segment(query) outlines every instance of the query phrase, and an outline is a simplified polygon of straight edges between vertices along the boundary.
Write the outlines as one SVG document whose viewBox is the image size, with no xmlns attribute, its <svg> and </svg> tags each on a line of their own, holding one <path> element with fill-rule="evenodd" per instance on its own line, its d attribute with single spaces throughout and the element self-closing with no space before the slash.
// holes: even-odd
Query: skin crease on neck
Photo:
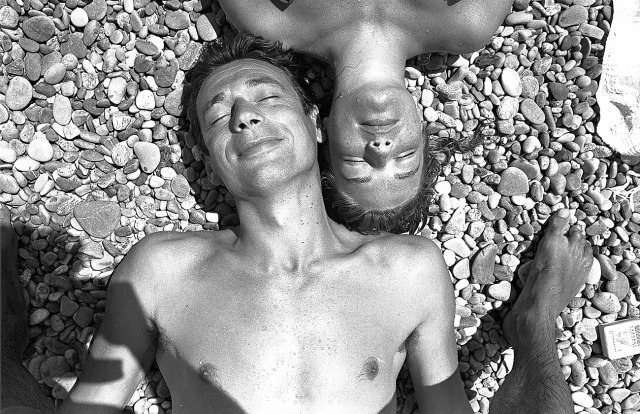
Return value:
<svg viewBox="0 0 640 414">
<path fill-rule="evenodd" d="M 349 195 L 365 208 L 390 209 L 402 204 L 416 194 L 420 179 L 424 147 L 421 134 L 421 114 L 417 113 L 415 102 L 404 86 L 404 72 L 406 60 L 424 52 L 468 53 L 479 50 L 487 43 L 510 9 L 512 0 L 404 0 L 390 2 L 385 0 L 363 0 L 348 2 L 341 0 L 296 0 L 285 8 L 276 8 L 275 1 L 257 0 L 220 0 L 221 5 L 228 19 L 234 26 L 269 39 L 282 41 L 284 45 L 328 62 L 333 66 L 336 76 L 332 109 L 326 124 L 330 148 L 331 164 L 337 187 Z M 407 174 L 415 170 L 415 174 L 408 179 Z"/>
</svg>

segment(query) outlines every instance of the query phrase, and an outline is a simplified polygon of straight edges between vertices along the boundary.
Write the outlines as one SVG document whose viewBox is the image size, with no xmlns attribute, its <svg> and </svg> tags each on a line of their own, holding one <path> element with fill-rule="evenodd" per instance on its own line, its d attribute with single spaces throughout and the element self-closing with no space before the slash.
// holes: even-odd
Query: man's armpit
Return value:
<svg viewBox="0 0 640 414">
<path fill-rule="evenodd" d="M 160 353 L 164 353 L 168 344 L 169 340 L 164 331 L 161 327 L 159 327 L 155 320 L 151 319 L 150 321 L 152 326 L 146 331 L 153 339 L 148 348 L 146 352 L 155 354 Z"/>
<path fill-rule="evenodd" d="M 405 341 L 405 347 L 408 354 L 409 354 L 413 353 L 418 345 L 420 338 L 420 333 L 419 328 L 416 328 L 407 338 Z"/>
</svg>

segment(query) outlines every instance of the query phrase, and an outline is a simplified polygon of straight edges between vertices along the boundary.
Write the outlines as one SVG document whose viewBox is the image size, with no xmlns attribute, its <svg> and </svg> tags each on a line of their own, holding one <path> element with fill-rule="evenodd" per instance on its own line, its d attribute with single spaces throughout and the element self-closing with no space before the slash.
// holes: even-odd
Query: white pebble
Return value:
<svg viewBox="0 0 640 414">
<path fill-rule="evenodd" d="M 82 28 L 80 27 L 85 27 L 88 23 L 89 19 L 87 14 L 85 10 L 82 8 L 77 7 L 71 12 L 70 19 L 72 24 L 77 27 Z"/>
</svg>

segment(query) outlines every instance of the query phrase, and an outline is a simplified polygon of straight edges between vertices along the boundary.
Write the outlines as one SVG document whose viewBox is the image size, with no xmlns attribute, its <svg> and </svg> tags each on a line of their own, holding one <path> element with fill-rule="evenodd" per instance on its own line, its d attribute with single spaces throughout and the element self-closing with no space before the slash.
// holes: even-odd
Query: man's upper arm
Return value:
<svg viewBox="0 0 640 414">
<path fill-rule="evenodd" d="M 420 243 L 421 252 L 414 256 L 418 261 L 413 268 L 419 271 L 414 274 L 418 297 L 415 305 L 419 313 L 419 323 L 409 338 L 407 349 L 407 360 L 421 413 L 472 413 L 458 369 L 458 359 L 453 324 L 455 305 L 452 285 L 447 267 L 441 252 L 433 242 L 426 240 Z"/>
<path fill-rule="evenodd" d="M 155 356 L 156 331 L 151 316 L 155 307 L 155 298 L 152 293 L 157 287 L 153 280 L 154 272 L 152 258 L 158 255 L 151 237 L 147 237 L 134 246 L 115 271 L 109 285 L 104 319 L 89 349 L 89 356 L 84 365 L 82 374 L 58 412 L 63 413 L 120 413 L 151 365 Z"/>
</svg>

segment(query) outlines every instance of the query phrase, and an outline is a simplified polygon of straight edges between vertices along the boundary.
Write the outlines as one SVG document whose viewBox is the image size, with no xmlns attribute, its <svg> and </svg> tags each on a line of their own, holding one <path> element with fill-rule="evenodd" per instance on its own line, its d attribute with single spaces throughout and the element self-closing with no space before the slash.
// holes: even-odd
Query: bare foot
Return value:
<svg viewBox="0 0 640 414">
<path fill-rule="evenodd" d="M 517 336 L 517 323 L 520 317 L 525 316 L 540 319 L 553 325 L 557 317 L 579 290 L 585 282 L 593 262 L 592 249 L 583 232 L 576 227 L 572 227 L 566 237 L 563 233 L 563 229 L 568 225 L 570 217 L 568 209 L 561 209 L 553 216 L 544 236 L 538 245 L 536 255 L 532 263 L 528 267 L 528 277 L 524 287 L 510 313 L 504 319 L 503 330 L 508 340 L 513 344 Z"/>
<path fill-rule="evenodd" d="M 10 350 L 20 357 L 28 345 L 28 333 L 27 310 L 22 287 L 19 282 L 19 278 L 17 266 L 17 238 L 10 221 L 10 212 L 6 206 L 0 204 L 0 272 L 1 284 L 2 340 L 3 352 Z"/>
</svg>

